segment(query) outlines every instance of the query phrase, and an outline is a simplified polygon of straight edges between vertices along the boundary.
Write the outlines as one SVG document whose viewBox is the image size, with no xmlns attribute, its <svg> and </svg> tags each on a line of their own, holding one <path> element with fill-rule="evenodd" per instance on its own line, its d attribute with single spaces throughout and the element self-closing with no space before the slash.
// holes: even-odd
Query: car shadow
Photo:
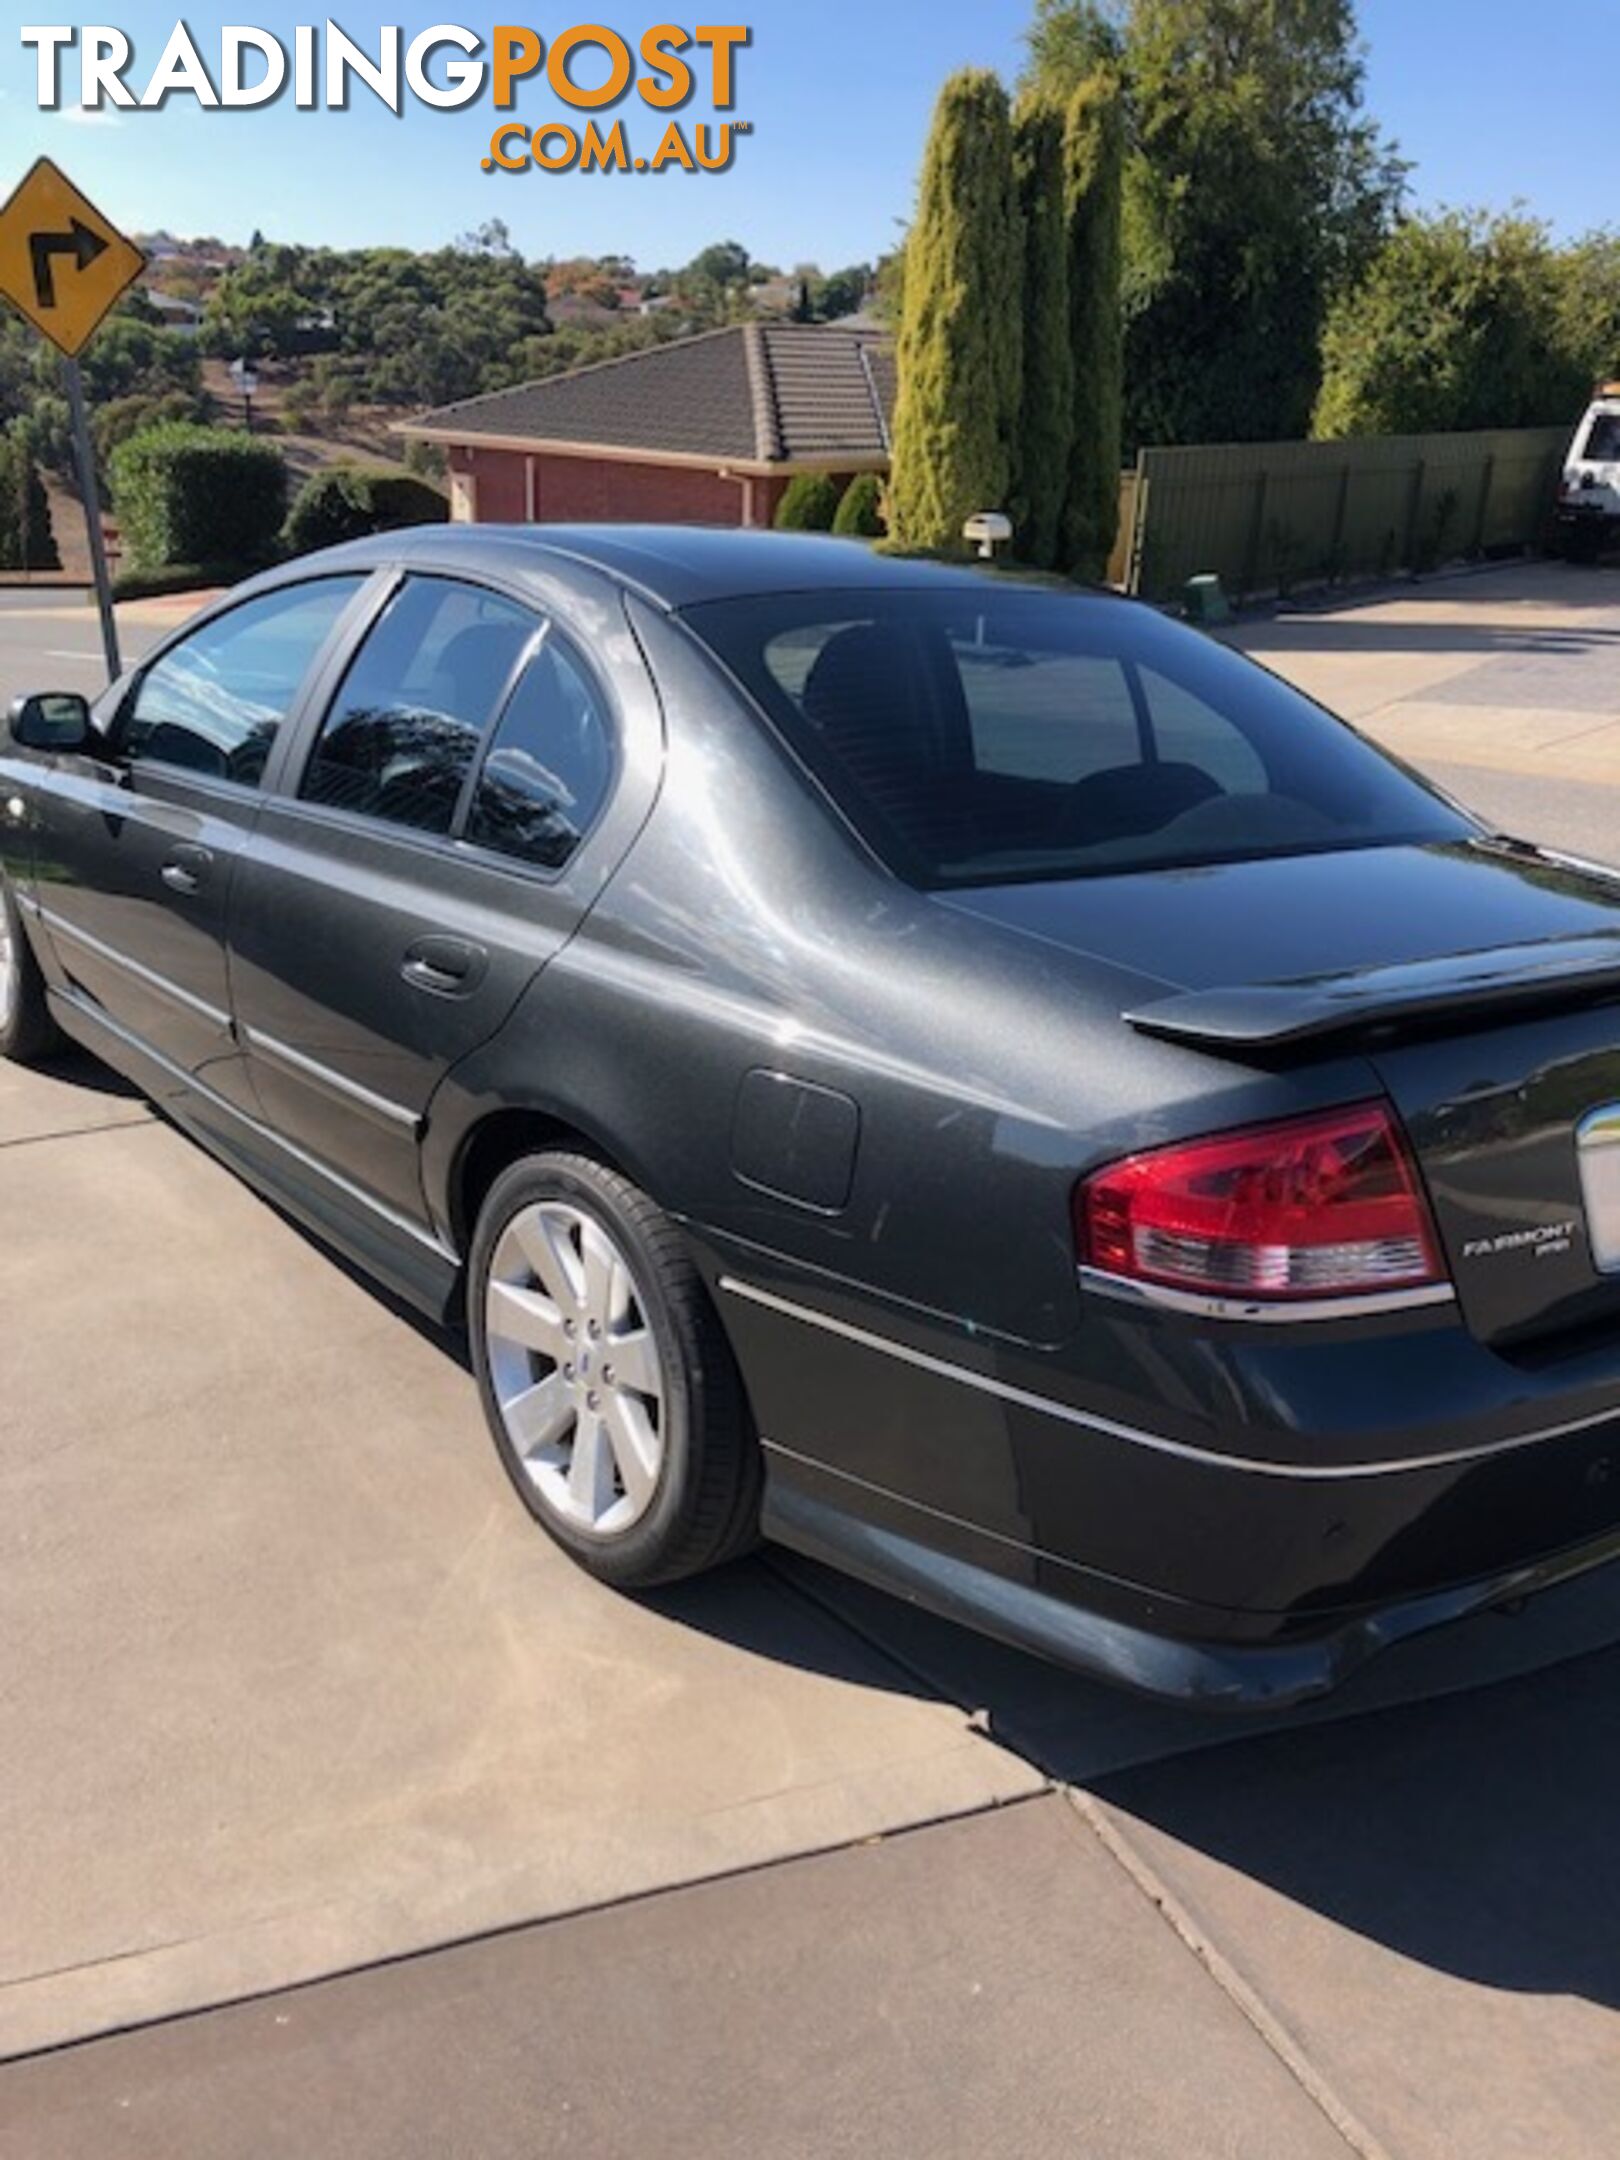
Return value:
<svg viewBox="0 0 1620 2160">
<path fill-rule="evenodd" d="M 1298 1733 L 1284 1733 L 1100 1781 L 1101 1797 L 1180 1842 L 1412 1961 L 1500 1990 L 1579 1998 L 1620 2007 L 1620 1874 L 1615 1865 L 1616 1792 L 1620 1789 L 1620 1651 L 1607 1651 L 1513 1683 Z"/>
</svg>

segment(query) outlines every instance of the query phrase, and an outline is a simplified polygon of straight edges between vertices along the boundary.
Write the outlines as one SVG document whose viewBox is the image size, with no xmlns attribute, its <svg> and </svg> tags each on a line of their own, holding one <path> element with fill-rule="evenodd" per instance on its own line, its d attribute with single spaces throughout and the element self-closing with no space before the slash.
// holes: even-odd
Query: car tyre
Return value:
<svg viewBox="0 0 1620 2160">
<path fill-rule="evenodd" d="M 60 1047 L 62 1037 L 49 1010 L 44 980 L 25 932 L 17 904 L 8 882 L 0 875 L 0 1059 L 27 1064 L 45 1058 Z"/>
<path fill-rule="evenodd" d="M 584 1153 L 558 1151 L 523 1158 L 499 1176 L 480 1211 L 470 1259 L 468 1313 L 475 1374 L 497 1450 L 519 1494 L 542 1527 L 594 1577 L 619 1589 L 646 1590 L 703 1572 L 745 1551 L 757 1541 L 762 1467 L 739 1373 L 712 1303 L 679 1233 L 645 1193 L 607 1164 Z"/>
</svg>

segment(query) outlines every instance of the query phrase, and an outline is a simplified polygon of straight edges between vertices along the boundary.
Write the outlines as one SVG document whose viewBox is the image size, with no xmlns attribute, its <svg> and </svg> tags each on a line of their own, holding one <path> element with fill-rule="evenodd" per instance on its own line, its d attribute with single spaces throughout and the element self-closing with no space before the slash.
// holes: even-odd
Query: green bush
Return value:
<svg viewBox="0 0 1620 2160">
<path fill-rule="evenodd" d="M 449 520 L 449 505 L 442 492 L 413 475 L 338 465 L 314 474 L 300 492 L 287 519 L 286 545 L 293 554 L 302 554 L 381 532 Z"/>
<path fill-rule="evenodd" d="M 130 571 L 145 572 L 173 564 L 239 563 L 252 568 L 275 560 L 287 507 L 287 467 L 276 446 L 238 432 L 171 423 L 139 433 L 118 446 L 110 461 L 111 493 Z"/>
<path fill-rule="evenodd" d="M 775 528 L 782 531 L 827 532 L 833 530 L 840 505 L 840 491 L 835 478 L 825 474 L 799 474 L 790 481 L 777 508 L 774 519 Z"/>
<path fill-rule="evenodd" d="M 0 570 L 53 570 L 61 568 L 47 495 L 26 440 L 16 435 L 0 437 Z"/>
<path fill-rule="evenodd" d="M 176 564 L 145 572 L 135 571 L 121 573 L 113 579 L 114 597 L 120 600 L 133 600 L 213 590 L 233 586 L 251 573 L 249 567 L 240 564 L 217 563 L 201 565 Z"/>
<path fill-rule="evenodd" d="M 883 536 L 887 529 L 883 511 L 884 482 L 878 473 L 868 472 L 856 476 L 842 495 L 832 527 L 834 533 L 842 536 L 875 539 Z"/>
</svg>

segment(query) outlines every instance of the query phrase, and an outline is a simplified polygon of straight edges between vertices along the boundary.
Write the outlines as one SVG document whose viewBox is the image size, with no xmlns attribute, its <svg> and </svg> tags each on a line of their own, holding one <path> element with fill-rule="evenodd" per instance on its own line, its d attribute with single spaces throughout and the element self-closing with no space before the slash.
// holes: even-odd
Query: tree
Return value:
<svg viewBox="0 0 1620 2160">
<path fill-rule="evenodd" d="M 32 451 L 26 427 L 19 425 L 0 435 L 0 570 L 51 570 L 61 568 L 48 500 Z"/>
<path fill-rule="evenodd" d="M 1124 362 L 1121 310 L 1121 238 L 1124 119 L 1119 78 L 1101 71 L 1077 88 L 1067 110 L 1063 142 L 1064 204 L 1068 246 L 1067 283 L 1070 346 L 1073 362 L 1073 427 L 1062 520 L 1061 561 L 1075 574 L 1097 581 L 1103 577 L 1117 533 L 1123 424 Z"/>
<path fill-rule="evenodd" d="M 1060 106 L 1034 96 L 1021 103 L 1014 120 L 1013 153 L 1024 232 L 1022 283 L 1023 331 L 1023 392 L 1017 456 L 1010 500 L 1019 556 L 1042 568 L 1058 561 L 1060 535 L 1069 483 L 1075 424 L 1075 357 L 1071 337 L 1069 230 L 1065 196 L 1065 121 Z"/>
<path fill-rule="evenodd" d="M 1569 306 L 1568 289 L 1593 243 L 1560 259 L 1544 225 L 1521 216 L 1450 211 L 1400 224 L 1360 283 L 1343 295 L 1330 313 L 1323 340 L 1324 375 L 1313 430 L 1322 438 L 1553 424 L 1571 419 L 1586 397 L 1613 332 L 1589 287 L 1582 311 Z"/>
<path fill-rule="evenodd" d="M 1035 19 L 1025 39 L 1030 55 L 1021 87 L 1030 95 L 1046 97 L 1065 106 L 1075 90 L 1102 67 L 1118 68 L 1123 58 L 1124 39 L 1120 23 L 1122 0 L 1104 6 L 1099 0 L 1037 0 Z"/>
<path fill-rule="evenodd" d="M 816 278 L 812 283 L 812 297 L 816 316 L 823 321 L 833 321 L 859 312 L 863 307 L 874 274 L 870 264 L 857 264 Z"/>
<path fill-rule="evenodd" d="M 1265 439 L 1303 434 L 1317 396 L 1321 326 L 1334 296 L 1358 278 L 1381 242 L 1404 189 L 1404 169 L 1362 110 L 1364 74 L 1351 0 L 1133 0 L 1125 37 L 1125 67 L 1135 140 L 1126 176 L 1127 441 L 1155 443 Z"/>
<path fill-rule="evenodd" d="M 891 531 L 902 548 L 957 551 L 967 516 L 1003 507 L 1008 499 L 1022 406 L 1021 218 L 1013 169 L 1010 114 L 1006 92 L 992 73 L 970 69 L 950 77 L 941 93 L 926 151 L 914 226 L 909 237 L 898 351 L 899 379 L 890 503 Z"/>
</svg>

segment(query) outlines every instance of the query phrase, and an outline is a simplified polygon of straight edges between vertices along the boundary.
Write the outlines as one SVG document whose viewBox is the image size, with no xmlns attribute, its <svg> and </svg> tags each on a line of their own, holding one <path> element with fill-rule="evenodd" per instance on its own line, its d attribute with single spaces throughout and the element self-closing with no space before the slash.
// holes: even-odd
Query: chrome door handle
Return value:
<svg viewBox="0 0 1620 2160">
<path fill-rule="evenodd" d="M 484 949 L 463 940 L 440 936 L 422 938 L 406 951 L 401 966 L 402 977 L 411 987 L 442 996 L 466 996 L 479 985 L 487 969 L 488 955 Z"/>
<path fill-rule="evenodd" d="M 184 896 L 194 895 L 200 888 L 203 875 L 212 864 L 212 855 L 206 848 L 191 846 L 178 847 L 164 864 L 160 872 L 161 881 L 171 890 Z"/>
</svg>

